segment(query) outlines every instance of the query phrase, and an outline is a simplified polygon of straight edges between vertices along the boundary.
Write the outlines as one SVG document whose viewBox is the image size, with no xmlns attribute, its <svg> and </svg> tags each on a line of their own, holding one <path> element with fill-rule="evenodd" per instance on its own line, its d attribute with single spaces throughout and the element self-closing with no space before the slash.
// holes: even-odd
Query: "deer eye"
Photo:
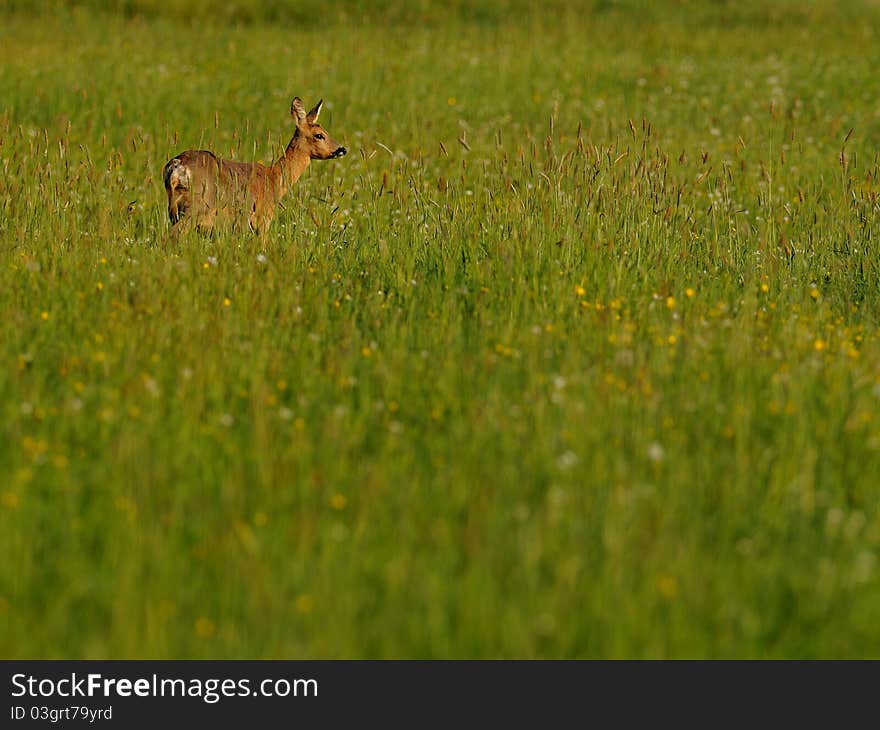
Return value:
<svg viewBox="0 0 880 730">
<path fill-rule="evenodd" d="M 318 133 L 314 135 L 315 139 L 322 140 L 326 139 L 325 138 L 325 137 L 322 133 Z"/>
</svg>

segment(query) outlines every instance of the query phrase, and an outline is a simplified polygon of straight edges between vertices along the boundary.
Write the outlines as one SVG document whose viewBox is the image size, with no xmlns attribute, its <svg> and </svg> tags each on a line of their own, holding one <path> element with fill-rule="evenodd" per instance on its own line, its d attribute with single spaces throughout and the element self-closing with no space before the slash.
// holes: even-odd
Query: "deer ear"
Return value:
<svg viewBox="0 0 880 730">
<path fill-rule="evenodd" d="M 313 123 L 317 123 L 319 115 L 321 111 L 323 104 L 323 100 L 319 100 L 319 102 L 308 112 L 307 117 L 308 122 Z"/>
<path fill-rule="evenodd" d="M 303 126 L 306 122 L 307 118 L 307 114 L 300 98 L 299 97 L 295 97 L 292 102 L 290 111 L 291 115 L 295 120 L 298 127 Z"/>
</svg>

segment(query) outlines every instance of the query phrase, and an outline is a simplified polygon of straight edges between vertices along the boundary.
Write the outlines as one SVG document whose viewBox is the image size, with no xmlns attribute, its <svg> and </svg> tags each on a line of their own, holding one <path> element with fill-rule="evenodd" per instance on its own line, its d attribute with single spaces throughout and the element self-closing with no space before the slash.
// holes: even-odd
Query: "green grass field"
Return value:
<svg viewBox="0 0 880 730">
<path fill-rule="evenodd" d="M 0 655 L 8 658 L 880 657 L 880 202 L 880 6 L 873 2 L 585 2 L 389 3 L 380 11 L 356 0 L 328 0 L 316 7 L 240 0 L 212 19 L 208 4 L 7 2 L 0 3 Z M 202 147 L 239 160 L 272 160 L 289 140 L 291 96 L 325 101 L 322 123 L 350 152 L 344 159 L 313 164 L 288 197 L 265 240 L 235 230 L 168 243 L 162 165 L 181 150 Z"/>
</svg>

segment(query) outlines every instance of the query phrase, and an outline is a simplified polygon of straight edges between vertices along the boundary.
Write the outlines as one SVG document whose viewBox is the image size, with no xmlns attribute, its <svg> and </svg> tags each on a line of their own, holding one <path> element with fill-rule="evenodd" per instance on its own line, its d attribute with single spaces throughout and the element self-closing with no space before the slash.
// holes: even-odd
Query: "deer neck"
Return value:
<svg viewBox="0 0 880 730">
<path fill-rule="evenodd" d="M 310 155 L 308 150 L 301 148 L 298 143 L 300 138 L 297 134 L 289 143 L 284 153 L 272 167 L 273 179 L 275 186 L 276 198 L 279 199 L 284 196 L 288 189 L 298 180 L 310 163 Z"/>
</svg>

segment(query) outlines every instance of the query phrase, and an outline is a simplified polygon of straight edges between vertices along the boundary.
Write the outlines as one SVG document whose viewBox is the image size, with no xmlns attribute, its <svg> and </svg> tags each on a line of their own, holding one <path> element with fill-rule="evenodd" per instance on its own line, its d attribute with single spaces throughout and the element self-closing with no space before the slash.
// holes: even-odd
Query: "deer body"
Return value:
<svg viewBox="0 0 880 730">
<path fill-rule="evenodd" d="M 219 220 L 235 225 L 245 221 L 253 231 L 264 234 L 269 227 L 279 203 L 290 187 L 297 181 L 313 159 L 330 159 L 344 156 L 348 150 L 335 142 L 317 121 L 322 107 L 321 101 L 307 113 L 298 97 L 291 104 L 291 113 L 296 123 L 296 130 L 283 155 L 271 166 L 225 160 L 206 150 L 188 150 L 168 161 L 163 170 L 163 179 L 168 198 L 168 212 L 173 232 L 177 233 L 181 225 L 194 224 L 199 231 L 211 231 Z"/>
</svg>

